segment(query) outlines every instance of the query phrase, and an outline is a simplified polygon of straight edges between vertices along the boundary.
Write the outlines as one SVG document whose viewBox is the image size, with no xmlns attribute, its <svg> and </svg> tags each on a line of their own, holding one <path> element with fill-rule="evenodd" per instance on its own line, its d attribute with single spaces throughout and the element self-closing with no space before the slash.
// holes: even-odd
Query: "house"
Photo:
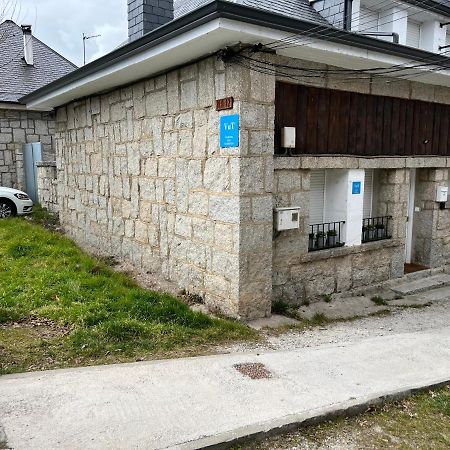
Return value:
<svg viewBox="0 0 450 450">
<path fill-rule="evenodd" d="M 270 315 L 272 301 L 278 299 L 297 303 L 403 276 L 406 262 L 428 267 L 444 267 L 450 259 L 450 215 L 446 205 L 449 167 L 450 76 L 447 40 L 450 6 L 444 1 L 310 1 L 301 0 L 263 1 L 161 1 L 128 0 L 130 43 L 21 99 L 29 107 L 56 111 L 58 202 L 63 228 L 82 246 L 96 252 L 129 260 L 134 266 L 159 275 L 204 298 L 206 304 L 234 317 L 252 318 Z"/>
<path fill-rule="evenodd" d="M 42 158 L 46 160 L 55 160 L 54 154 L 53 137 L 55 128 L 53 112 L 28 109 L 20 102 L 20 98 L 76 69 L 74 65 L 32 35 L 31 26 L 19 26 L 9 19 L 0 24 L 0 186 L 11 187 L 25 189 L 25 178 L 23 158 L 24 154 L 24 145 L 28 143 L 40 143 L 42 148 Z"/>
</svg>

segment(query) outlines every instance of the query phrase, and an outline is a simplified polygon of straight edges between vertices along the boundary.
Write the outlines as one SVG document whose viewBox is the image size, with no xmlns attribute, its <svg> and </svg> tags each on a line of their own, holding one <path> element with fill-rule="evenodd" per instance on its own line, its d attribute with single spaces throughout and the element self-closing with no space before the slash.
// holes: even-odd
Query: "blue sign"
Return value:
<svg viewBox="0 0 450 450">
<path fill-rule="evenodd" d="M 240 117 L 236 114 L 237 115 L 230 115 L 222 116 L 220 120 L 220 148 L 228 148 L 239 147 L 239 121 Z"/>
<path fill-rule="evenodd" d="M 353 182 L 352 185 L 352 194 L 355 195 L 360 195 L 361 193 L 361 182 Z"/>
</svg>

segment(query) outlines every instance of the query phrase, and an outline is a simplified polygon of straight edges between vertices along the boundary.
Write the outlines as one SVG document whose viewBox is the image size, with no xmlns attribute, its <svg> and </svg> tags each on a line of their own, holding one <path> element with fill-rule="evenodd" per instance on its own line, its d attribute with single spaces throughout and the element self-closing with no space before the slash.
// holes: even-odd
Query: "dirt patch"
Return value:
<svg viewBox="0 0 450 450">
<path fill-rule="evenodd" d="M 0 324 L 0 330 L 13 329 L 21 329 L 32 330 L 35 335 L 40 338 L 45 339 L 49 339 L 61 336 L 66 336 L 72 331 L 72 327 L 63 326 L 51 320 L 43 318 L 34 317 L 32 316 L 22 321 L 14 322 L 9 322 Z"/>
<path fill-rule="evenodd" d="M 181 293 L 175 284 L 165 280 L 161 274 L 150 271 L 142 271 L 138 270 L 128 262 L 120 261 L 112 258 L 108 258 L 108 263 L 114 271 L 125 274 L 131 278 L 140 286 L 153 291 L 162 292 L 177 296 Z"/>
</svg>

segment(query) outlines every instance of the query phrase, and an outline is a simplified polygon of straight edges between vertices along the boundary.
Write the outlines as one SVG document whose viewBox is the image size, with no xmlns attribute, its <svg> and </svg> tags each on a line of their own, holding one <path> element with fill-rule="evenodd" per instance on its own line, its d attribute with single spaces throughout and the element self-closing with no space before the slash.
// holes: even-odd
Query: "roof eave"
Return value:
<svg viewBox="0 0 450 450">
<path fill-rule="evenodd" d="M 317 24 L 292 18 L 282 15 L 221 0 L 217 0 L 161 27 L 137 40 L 132 42 L 53 82 L 23 97 L 19 101 L 27 104 L 45 96 L 56 90 L 87 77 L 135 55 L 158 46 L 169 40 L 209 22 L 215 19 L 227 19 L 274 29 L 291 33 L 306 32 L 314 29 L 317 33 Z M 324 26 L 322 35 L 316 35 L 318 39 L 334 43 L 349 45 L 362 49 L 384 53 L 393 56 L 420 61 L 431 57 L 436 63 L 443 62 L 450 65 L 449 58 L 416 48 L 408 47 L 342 30 L 337 29 L 331 26 L 327 27 Z"/>
<path fill-rule="evenodd" d="M 421 9 L 426 9 L 427 7 L 433 11 L 431 12 L 433 12 L 444 15 L 450 17 L 450 7 L 444 5 L 434 0 L 401 0 L 407 3 L 416 6 Z"/>
</svg>

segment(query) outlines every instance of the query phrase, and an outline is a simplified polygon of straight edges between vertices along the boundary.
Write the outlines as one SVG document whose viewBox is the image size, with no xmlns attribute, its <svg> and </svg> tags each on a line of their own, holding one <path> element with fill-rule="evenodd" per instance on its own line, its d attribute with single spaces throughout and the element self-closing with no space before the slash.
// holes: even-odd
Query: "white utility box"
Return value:
<svg viewBox="0 0 450 450">
<path fill-rule="evenodd" d="M 278 208 L 275 210 L 276 220 L 276 231 L 280 231 L 298 229 L 300 228 L 300 207 L 290 207 L 288 208 Z"/>
<path fill-rule="evenodd" d="M 448 198 L 448 187 L 440 186 L 437 189 L 436 202 L 441 202 L 439 203 L 447 202 Z"/>
<path fill-rule="evenodd" d="M 294 127 L 283 127 L 281 131 L 281 147 L 284 148 L 295 148 L 296 146 L 296 128 Z"/>
</svg>

